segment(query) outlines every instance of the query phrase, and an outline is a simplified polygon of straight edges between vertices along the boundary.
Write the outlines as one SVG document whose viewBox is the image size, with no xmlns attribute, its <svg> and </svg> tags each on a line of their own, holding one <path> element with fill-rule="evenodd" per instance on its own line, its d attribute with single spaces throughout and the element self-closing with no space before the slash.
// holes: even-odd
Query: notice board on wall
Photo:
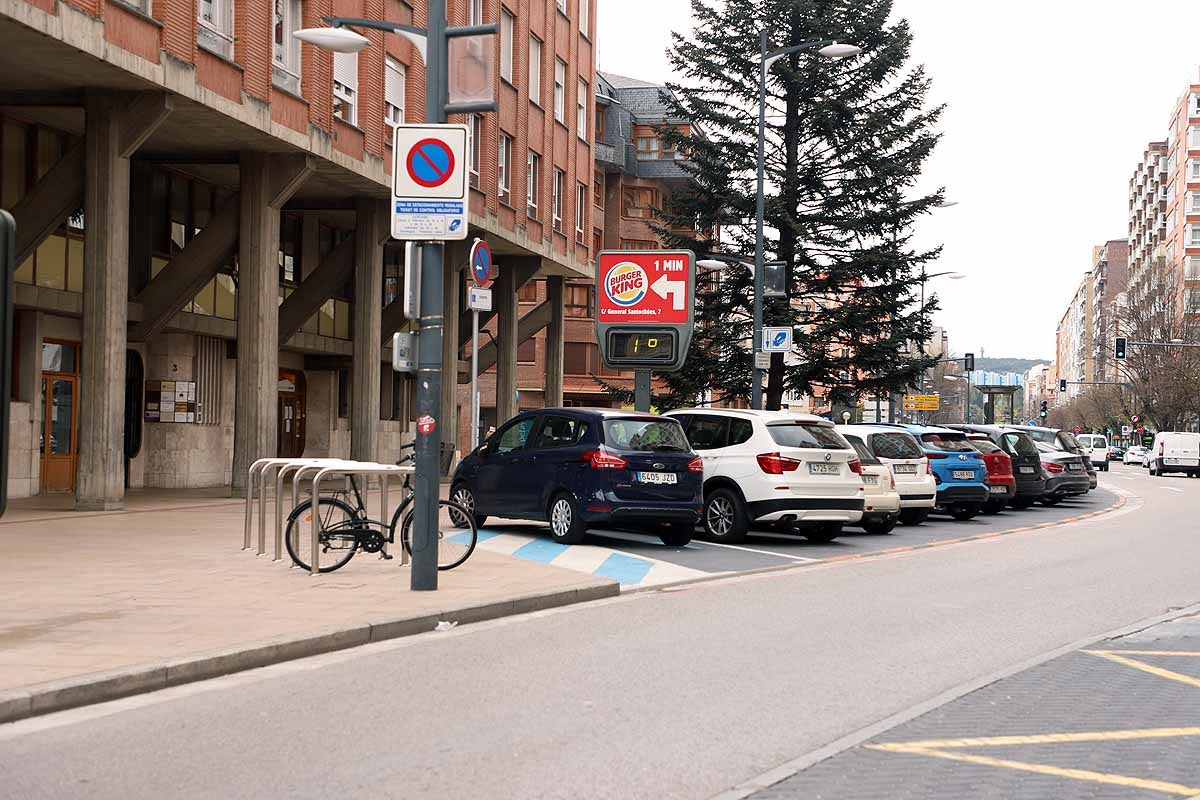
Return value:
<svg viewBox="0 0 1200 800">
<path fill-rule="evenodd" d="M 149 380 L 145 385 L 144 419 L 148 422 L 177 423 L 196 423 L 196 391 L 197 385 L 195 381 L 161 381 Z"/>
</svg>

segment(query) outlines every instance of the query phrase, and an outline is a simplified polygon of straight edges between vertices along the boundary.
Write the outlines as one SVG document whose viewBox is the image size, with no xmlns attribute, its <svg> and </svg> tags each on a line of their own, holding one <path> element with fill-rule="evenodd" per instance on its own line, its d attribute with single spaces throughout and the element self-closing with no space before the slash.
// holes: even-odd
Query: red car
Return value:
<svg viewBox="0 0 1200 800">
<path fill-rule="evenodd" d="M 991 494 L 991 498 L 982 509 L 985 514 L 994 514 L 1002 510 L 1014 496 L 1016 491 L 1016 481 L 1012 469 L 1012 462 L 1010 456 L 983 434 L 968 434 L 968 441 L 979 451 L 987 469 L 987 481 Z"/>
</svg>

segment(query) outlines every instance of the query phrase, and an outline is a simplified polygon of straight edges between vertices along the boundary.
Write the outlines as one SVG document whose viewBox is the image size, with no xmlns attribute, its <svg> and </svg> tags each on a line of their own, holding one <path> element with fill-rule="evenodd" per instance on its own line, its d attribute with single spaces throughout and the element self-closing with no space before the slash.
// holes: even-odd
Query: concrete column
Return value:
<svg viewBox="0 0 1200 800">
<path fill-rule="evenodd" d="M 545 346 L 545 407 L 561 407 L 563 402 L 564 349 L 565 345 L 564 296 L 564 279 L 560 276 L 551 276 L 546 280 L 547 292 L 547 300 L 551 308 L 550 321 L 546 329 Z"/>
<path fill-rule="evenodd" d="M 80 414 L 79 446 L 75 508 L 82 511 L 122 509 L 124 505 L 123 443 L 127 331 L 129 216 L 129 160 L 122 157 L 121 106 L 112 97 L 89 95 L 85 113 L 85 232 L 83 305 L 80 395 L 76 401 L 84 412 Z"/>
<path fill-rule="evenodd" d="M 240 164 L 240 211 L 238 256 L 237 337 L 234 455 L 232 474 L 233 495 L 244 495 L 248 468 L 256 459 L 275 456 L 277 451 L 278 397 L 278 283 L 279 211 L 270 205 L 271 191 L 269 161 L 266 153 L 242 153 Z"/>
<path fill-rule="evenodd" d="M 370 462 L 376 460 L 380 417 L 380 385 L 383 249 L 381 240 L 382 224 L 382 209 L 379 201 L 363 197 L 356 202 L 352 383 L 354 389 L 351 400 L 351 459 Z"/>
<path fill-rule="evenodd" d="M 460 329 L 462 316 L 464 272 L 469 251 L 469 243 L 463 242 L 447 243 L 445 253 L 446 272 L 443 287 L 443 373 L 439 422 L 442 432 L 441 443 L 458 447 L 458 376 Z"/>
<path fill-rule="evenodd" d="M 497 428 L 519 411 L 516 393 L 518 386 L 518 367 L 517 362 L 519 309 L 517 296 L 518 270 L 501 263 L 499 278 L 496 282 L 493 294 L 493 307 L 495 311 L 497 352 L 496 371 L 496 402 Z"/>
</svg>

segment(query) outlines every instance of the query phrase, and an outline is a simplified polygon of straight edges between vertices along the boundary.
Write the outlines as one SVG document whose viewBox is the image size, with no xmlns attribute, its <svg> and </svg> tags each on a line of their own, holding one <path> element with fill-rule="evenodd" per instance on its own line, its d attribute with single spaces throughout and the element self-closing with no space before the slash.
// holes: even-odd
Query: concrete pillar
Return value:
<svg viewBox="0 0 1200 800">
<path fill-rule="evenodd" d="M 380 415 L 380 383 L 383 250 L 381 239 L 382 231 L 382 208 L 379 201 L 361 196 L 356 202 L 352 383 L 354 389 L 351 399 L 351 459 L 370 462 L 376 460 Z"/>
<path fill-rule="evenodd" d="M 237 340 L 234 453 L 232 476 L 233 495 L 244 495 L 248 468 L 256 459 L 275 456 L 277 451 L 278 397 L 278 285 L 279 210 L 270 205 L 271 191 L 269 161 L 266 153 L 242 153 L 240 164 L 240 212 L 238 253 Z"/>
<path fill-rule="evenodd" d="M 495 311 L 497 355 L 496 368 L 496 410 L 497 428 L 517 413 L 519 409 L 516 394 L 518 386 L 518 366 L 517 362 L 519 311 L 517 295 L 518 270 L 502 263 L 493 294 L 493 307 Z"/>
<path fill-rule="evenodd" d="M 111 97 L 90 95 L 85 102 L 85 236 L 81 370 L 79 408 L 87 410 L 80 414 L 79 445 L 75 508 L 82 511 L 123 509 L 124 505 L 124 483 L 123 446 L 127 330 L 129 217 L 129 160 L 122 157 L 121 106 Z"/>
<path fill-rule="evenodd" d="M 453 242 L 446 245 L 445 256 L 446 272 L 443 284 L 443 377 L 441 385 L 441 397 L 439 422 L 442 432 L 441 443 L 458 447 L 458 376 L 460 329 L 462 317 L 464 275 L 470 244 L 465 242 Z"/>
<path fill-rule="evenodd" d="M 550 321 L 546 329 L 545 346 L 545 407 L 561 407 L 563 402 L 564 351 L 565 343 L 564 298 L 564 279 L 560 276 L 551 276 L 546 280 L 547 292 L 547 302 L 551 304 Z"/>
</svg>

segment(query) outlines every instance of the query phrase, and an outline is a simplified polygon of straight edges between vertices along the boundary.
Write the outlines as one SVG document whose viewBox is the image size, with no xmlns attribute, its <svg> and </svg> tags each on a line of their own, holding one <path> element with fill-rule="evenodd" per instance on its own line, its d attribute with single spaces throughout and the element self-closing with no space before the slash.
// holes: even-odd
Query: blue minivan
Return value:
<svg viewBox="0 0 1200 800">
<path fill-rule="evenodd" d="M 554 541 L 564 544 L 580 543 L 589 525 L 628 525 L 645 528 L 673 547 L 690 542 L 703 507 L 703 461 L 691 448 L 679 423 L 673 419 L 617 409 L 554 408 L 525 411 L 510 420 L 460 463 L 452 479 L 450 498 L 473 513 L 478 527 L 489 517 L 547 521 Z"/>
<path fill-rule="evenodd" d="M 987 480 L 986 465 L 979 452 L 970 442 L 964 432 L 940 427 L 907 424 L 901 426 L 915 436 L 929 460 L 929 466 L 934 475 L 937 487 L 937 508 L 951 514 L 956 520 L 965 521 L 977 516 L 991 496 Z"/>
</svg>

